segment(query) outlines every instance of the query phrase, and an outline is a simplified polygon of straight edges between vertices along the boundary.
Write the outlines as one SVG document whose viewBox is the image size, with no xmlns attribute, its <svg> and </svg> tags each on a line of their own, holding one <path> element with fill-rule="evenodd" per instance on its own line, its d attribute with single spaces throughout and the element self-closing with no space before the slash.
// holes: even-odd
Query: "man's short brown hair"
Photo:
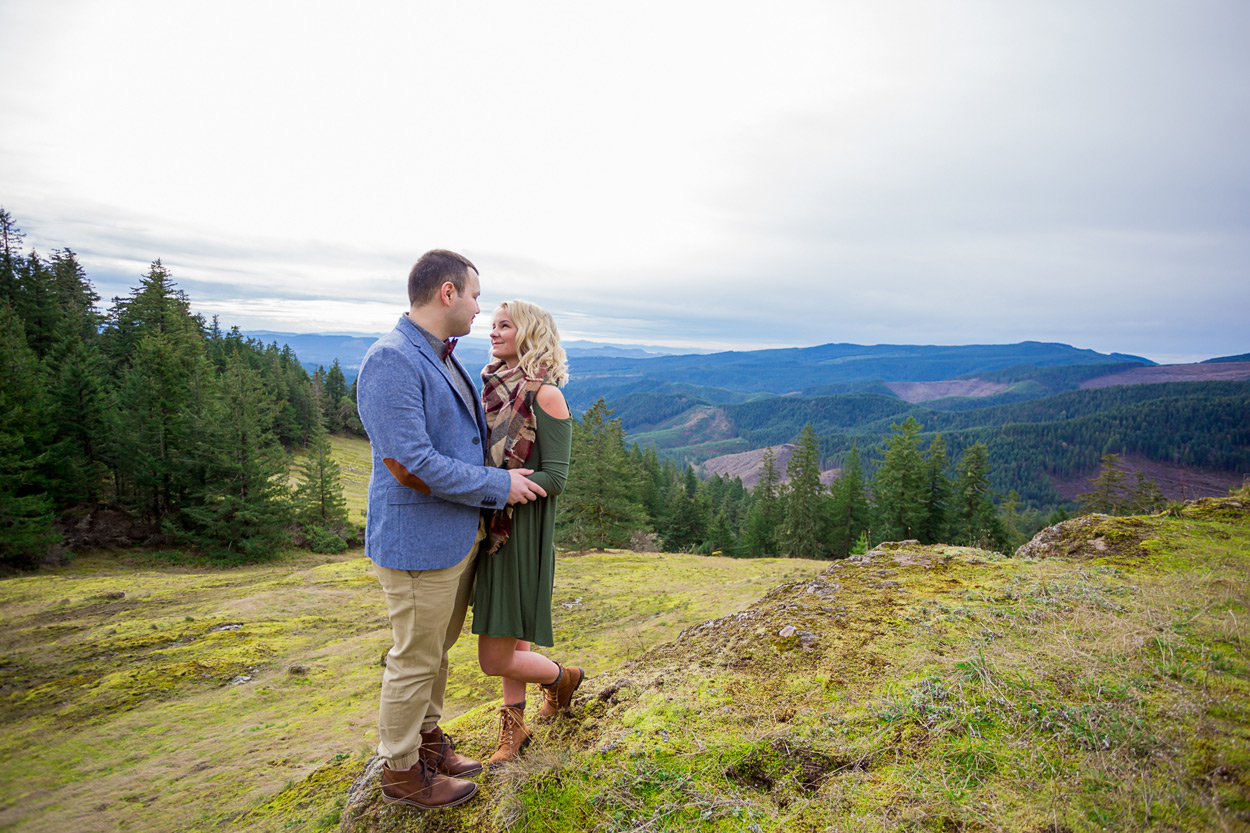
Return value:
<svg viewBox="0 0 1250 833">
<path fill-rule="evenodd" d="M 469 270 L 478 271 L 472 262 L 463 256 L 447 250 L 436 249 L 427 252 L 417 261 L 410 272 L 408 280 L 408 294 L 411 305 L 420 306 L 430 302 L 436 297 L 443 283 L 451 281 L 457 293 L 463 293 Z"/>
</svg>

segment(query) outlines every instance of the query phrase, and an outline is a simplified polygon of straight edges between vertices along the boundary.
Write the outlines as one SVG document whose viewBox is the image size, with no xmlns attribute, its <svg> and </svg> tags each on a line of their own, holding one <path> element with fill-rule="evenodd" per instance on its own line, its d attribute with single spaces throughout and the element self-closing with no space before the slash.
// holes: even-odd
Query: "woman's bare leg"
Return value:
<svg viewBox="0 0 1250 833">
<path fill-rule="evenodd" d="M 550 684 L 560 676 L 560 667 L 554 662 L 531 650 L 528 643 L 512 637 L 493 637 L 481 635 L 479 639 L 479 663 L 483 672 L 489 676 L 498 676 L 504 678 L 505 702 L 510 702 L 507 696 L 509 683 L 516 683 L 521 687 L 512 691 L 520 691 L 523 700 L 523 686 L 527 683 Z"/>
<path fill-rule="evenodd" d="M 526 699 L 526 682 L 506 676 L 502 678 L 503 702 L 507 705 L 513 705 L 524 703 Z M 531 644 L 523 640 L 518 640 L 515 647 L 515 651 L 531 651 Z"/>
</svg>

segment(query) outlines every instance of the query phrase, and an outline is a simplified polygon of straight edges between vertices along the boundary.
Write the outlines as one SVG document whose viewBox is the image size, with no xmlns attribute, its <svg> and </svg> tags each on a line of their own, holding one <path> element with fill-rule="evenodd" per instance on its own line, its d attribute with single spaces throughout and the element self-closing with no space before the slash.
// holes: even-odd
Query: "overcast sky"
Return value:
<svg viewBox="0 0 1250 833">
<path fill-rule="evenodd" d="M 429 247 L 455 248 L 481 270 L 484 308 L 514 296 L 551 308 L 567 338 L 719 348 L 855 343 L 958 344 L 1043 340 L 1176 362 L 1250 351 L 1250 4 L 1244 0 L 728 2 L 249 2 L 0 0 L 0 200 L 41 253 L 66 245 L 78 253 L 101 296 L 124 295 L 159 257 L 199 310 L 250 330 L 383 332 L 406 306 L 406 270 Z"/>
</svg>

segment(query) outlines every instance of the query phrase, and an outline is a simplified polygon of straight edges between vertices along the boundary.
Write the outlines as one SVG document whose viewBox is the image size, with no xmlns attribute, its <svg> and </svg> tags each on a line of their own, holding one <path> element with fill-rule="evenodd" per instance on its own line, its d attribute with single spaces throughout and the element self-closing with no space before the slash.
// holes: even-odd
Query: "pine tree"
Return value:
<svg viewBox="0 0 1250 833">
<path fill-rule="evenodd" d="M 295 491 L 294 502 L 297 519 L 304 528 L 318 527 L 325 529 L 345 528 L 348 522 L 346 501 L 343 495 L 340 466 L 333 458 L 330 434 L 316 425 L 309 445 L 308 454 L 300 465 L 300 481 Z"/>
<path fill-rule="evenodd" d="M 1166 506 L 1166 499 L 1156 482 L 1151 479 L 1139 468 L 1136 472 L 1136 480 L 1128 496 L 1128 503 L 1133 514 L 1149 514 L 1158 512 Z"/>
<path fill-rule="evenodd" d="M 31 252 L 23 261 L 19 262 L 17 271 L 18 291 L 15 307 L 25 326 L 26 340 L 29 347 L 40 359 L 48 356 L 61 336 L 64 313 L 58 299 L 55 278 L 36 252 Z"/>
<path fill-rule="evenodd" d="M 941 434 L 936 434 L 930 444 L 925 459 L 926 484 L 925 515 L 919 533 L 919 540 L 925 544 L 943 543 L 949 539 L 949 520 L 953 486 L 949 473 L 949 461 L 946 450 L 946 446 Z"/>
<path fill-rule="evenodd" d="M 214 386 L 215 396 L 201 429 L 203 441 L 196 450 L 205 475 L 203 481 L 183 506 L 171 529 L 217 557 L 232 561 L 253 561 L 277 555 L 287 542 L 284 526 L 291 516 L 285 481 L 288 465 L 287 456 L 271 432 L 276 405 L 265 393 L 258 375 L 236 354 Z"/>
<path fill-rule="evenodd" d="M 1085 512 L 1116 515 L 1129 506 L 1130 500 L 1125 475 L 1119 468 L 1119 454 L 1109 453 L 1102 456 L 1100 473 L 1092 480 L 1093 490 L 1076 496 Z"/>
<path fill-rule="evenodd" d="M 26 344 L 23 323 L 6 303 L 0 302 L 0 563 L 10 567 L 31 567 L 60 537 L 52 528 L 52 503 L 36 470 L 45 458 L 44 416 L 46 409 L 44 383 L 37 358 Z"/>
<path fill-rule="evenodd" d="M 781 551 L 790 557 L 815 559 L 827 555 L 827 520 L 828 510 L 824 488 L 820 481 L 819 458 L 819 447 L 813 427 L 809 422 L 801 432 L 800 442 L 787 463 L 787 486 L 784 499 L 784 517 L 780 530 Z"/>
<path fill-rule="evenodd" d="M 19 263 L 22 259 L 23 243 L 25 235 L 18 228 L 12 217 L 4 208 L 0 206 L 0 305 L 8 304 L 13 311 L 17 311 L 19 290 L 18 275 Z"/>
<path fill-rule="evenodd" d="M 697 479 L 692 466 L 687 466 L 681 486 L 672 490 L 663 525 L 663 541 L 666 550 L 680 552 L 694 551 L 707 537 L 707 530 L 709 511 L 707 501 L 700 493 Z"/>
<path fill-rule="evenodd" d="M 1005 535 L 1006 548 L 1014 550 L 1028 541 L 1028 536 L 1025 531 L 1026 518 L 1020 509 L 1020 499 L 1016 490 L 1010 489 L 999 514 Z"/>
<path fill-rule="evenodd" d="M 775 557 L 779 554 L 781 525 L 784 520 L 784 506 L 781 492 L 780 475 L 776 467 L 775 455 L 772 448 L 767 448 L 761 460 L 762 474 L 753 491 L 740 542 L 742 555 L 749 557 Z"/>
<path fill-rule="evenodd" d="M 177 288 L 168 270 L 163 267 L 161 260 L 157 259 L 130 296 L 113 298 L 113 306 L 106 319 L 105 346 L 116 373 L 124 370 L 136 354 L 140 340 L 152 336 L 165 336 L 185 344 L 194 341 L 197 345 L 196 349 L 203 353 L 204 349 L 200 320 L 190 312 L 190 302 L 185 293 Z"/>
<path fill-rule="evenodd" d="M 721 510 L 716 513 L 708 530 L 708 542 L 712 553 L 732 557 L 737 557 L 737 543 L 727 511 Z"/>
<path fill-rule="evenodd" d="M 110 465 L 116 461 L 115 446 L 118 431 L 116 413 L 116 398 L 103 356 L 95 343 L 68 336 L 60 346 L 51 372 L 56 375 L 50 380 L 51 407 L 49 423 L 54 435 L 53 455 L 57 472 L 56 504 L 61 507 L 83 502 L 93 503 L 102 500 L 109 490 L 107 484 Z"/>
<path fill-rule="evenodd" d="M 651 527 L 663 536 L 668 516 L 670 497 L 674 490 L 673 477 L 675 472 L 670 461 L 667 465 L 660 461 L 654 445 L 648 445 L 644 450 L 635 442 L 630 451 L 631 463 L 640 476 L 639 500 L 644 507 Z"/>
<path fill-rule="evenodd" d="M 672 552 L 692 552 L 707 538 L 707 508 L 699 498 L 690 496 L 684 489 L 677 489 L 673 493 L 668 506 L 662 536 L 664 550 Z"/>
<path fill-rule="evenodd" d="M 845 558 L 850 554 L 854 545 L 861 537 L 866 535 L 872 520 L 872 508 L 866 495 L 865 481 L 857 445 L 853 443 L 839 477 L 832 486 L 831 511 L 832 520 L 831 553 L 833 558 Z"/>
<path fill-rule="evenodd" d="M 328 411 L 327 398 L 325 388 L 325 380 L 326 372 L 324 367 L 319 365 L 311 376 L 311 394 L 315 410 L 324 425 L 329 426 L 326 415 Z"/>
<path fill-rule="evenodd" d="M 74 252 L 68 248 L 55 250 L 48 267 L 60 315 L 63 336 L 92 344 L 97 338 L 103 317 L 95 310 L 100 298 L 91 285 Z"/>
<path fill-rule="evenodd" d="M 158 523 L 176 514 L 189 491 L 202 487 L 205 475 L 193 450 L 203 437 L 212 371 L 197 318 L 191 315 L 185 294 L 175 288 L 169 274 L 157 260 L 130 299 L 118 299 L 109 317 L 104 343 L 118 370 L 119 381 L 116 471 L 120 498 Z"/>
<path fill-rule="evenodd" d="M 628 547 L 632 533 L 645 528 L 646 512 L 640 501 L 641 486 L 639 473 L 635 470 L 624 445 L 624 431 L 619 420 L 611 418 L 612 412 L 601 397 L 573 425 L 571 475 L 558 505 L 557 530 L 562 545 L 580 548 Z"/>
<path fill-rule="evenodd" d="M 348 389 L 345 376 L 336 357 L 325 376 L 323 393 L 324 401 L 324 411 L 325 421 L 333 431 L 341 431 L 345 427 L 339 414 Z"/>
<path fill-rule="evenodd" d="M 990 467 L 987 446 L 979 442 L 966 448 L 959 461 L 955 486 L 953 527 L 955 543 L 991 549 L 1003 549 L 1006 544 L 1006 534 L 993 503 L 989 482 Z"/>
<path fill-rule="evenodd" d="M 928 515 L 926 502 L 928 496 L 925 462 L 919 448 L 919 435 L 922 427 L 910 415 L 903 425 L 892 425 L 892 436 L 888 439 L 886 452 L 873 483 L 876 522 L 875 537 L 877 541 L 913 539 L 917 537 Z"/>
</svg>

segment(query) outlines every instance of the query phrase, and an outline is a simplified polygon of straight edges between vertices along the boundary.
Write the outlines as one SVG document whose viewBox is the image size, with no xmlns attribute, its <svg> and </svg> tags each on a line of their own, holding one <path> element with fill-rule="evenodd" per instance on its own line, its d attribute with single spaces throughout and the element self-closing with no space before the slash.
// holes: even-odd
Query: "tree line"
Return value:
<svg viewBox="0 0 1250 833">
<path fill-rule="evenodd" d="M 1052 479 L 1078 478 L 1096 469 L 1105 454 L 1138 455 L 1160 462 L 1235 472 L 1250 471 L 1250 423 L 1241 416 L 1250 411 L 1250 382 L 1209 381 L 1134 385 L 1065 392 L 1042 399 L 968 409 L 913 405 L 890 395 L 864 392 L 820 397 L 769 397 L 716 406 L 745 449 L 788 443 L 809 423 L 817 431 L 822 459 L 843 465 L 852 447 L 871 447 L 909 416 L 925 426 L 925 443 L 940 433 L 953 456 L 978 443 L 986 444 L 994 464 L 990 480 L 995 493 L 1008 494 L 1014 490 L 1021 502 L 1047 513 L 1065 504 Z M 663 396 L 637 393 L 610 403 L 622 407 L 624 425 L 631 430 L 660 423 L 673 414 L 661 406 Z M 653 430 L 649 435 L 671 456 L 690 458 L 682 437 L 668 438 Z M 710 403 L 686 395 L 682 401 L 691 407 Z M 864 461 L 870 473 L 875 463 Z"/>
<path fill-rule="evenodd" d="M 0 564 L 21 567 L 35 564 L 62 539 L 55 520 L 80 514 L 99 504 L 121 507 L 146 522 L 154 538 L 200 547 L 215 558 L 231 561 L 254 560 L 276 552 L 295 537 L 320 550 L 343 549 L 358 533 L 348 521 L 338 467 L 331 457 L 329 430 L 360 430 L 352 393 L 338 364 L 309 376 L 288 347 L 264 344 L 190 312 L 189 299 L 158 259 L 127 297 L 115 297 L 106 312 L 97 310 L 99 299 L 72 249 L 62 248 L 46 256 L 24 249 L 24 236 L 8 212 L 0 208 Z M 293 450 L 308 449 L 295 484 L 287 485 Z"/>
<path fill-rule="evenodd" d="M 762 479 L 751 492 L 739 480 L 719 476 L 700 480 L 692 467 L 661 459 L 654 447 L 626 446 L 623 424 L 601 398 L 574 425 L 572 475 L 559 507 L 557 531 L 561 545 L 570 548 L 639 548 L 650 539 L 665 550 L 748 557 L 842 558 L 883 541 L 914 539 L 924 543 L 964 544 L 1005 552 L 1024 542 L 1043 521 L 1037 513 L 1023 512 L 1014 493 L 996 502 L 991 486 L 989 448 L 983 443 L 974 443 L 953 460 L 940 433 L 922 444 L 922 426 L 911 417 L 892 427 L 891 435 L 875 451 L 871 477 L 856 445 L 851 447 L 838 478 L 827 488 L 820 481 L 820 445 L 811 423 L 804 426 L 783 474 L 770 448 L 764 455 Z"/>
</svg>

